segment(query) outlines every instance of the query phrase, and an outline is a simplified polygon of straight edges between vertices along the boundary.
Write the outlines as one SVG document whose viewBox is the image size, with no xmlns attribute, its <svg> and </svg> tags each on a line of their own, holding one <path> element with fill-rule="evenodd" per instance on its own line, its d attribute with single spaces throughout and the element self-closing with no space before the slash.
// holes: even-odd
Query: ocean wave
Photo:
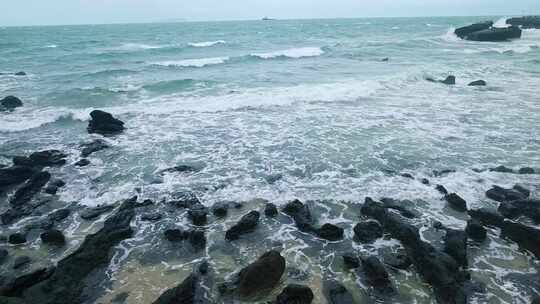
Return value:
<svg viewBox="0 0 540 304">
<path fill-rule="evenodd" d="M 137 73 L 136 71 L 127 69 L 106 69 L 108 70 L 104 70 L 88 73 L 83 76 L 90 77 L 109 77 L 122 76 L 129 75 Z"/>
<path fill-rule="evenodd" d="M 57 48 L 57 45 L 55 44 L 49 44 L 51 45 L 46 45 L 45 48 Z"/>
<path fill-rule="evenodd" d="M 491 53 L 508 54 L 523 54 L 528 53 L 539 48 L 537 45 L 514 45 L 512 46 L 499 47 L 481 48 L 473 49 L 469 48 L 467 49 L 463 49 L 463 52 L 467 54 Z"/>
<path fill-rule="evenodd" d="M 295 48 L 264 53 L 253 53 L 249 56 L 257 57 L 262 59 L 266 59 L 283 58 L 283 57 L 296 59 L 300 58 L 309 57 L 315 57 L 320 56 L 325 53 L 321 48 L 317 47 L 305 47 L 301 48 Z"/>
<path fill-rule="evenodd" d="M 222 44 L 226 44 L 226 41 L 222 40 L 219 40 L 215 41 L 198 42 L 194 42 L 188 43 L 189 46 L 194 47 L 210 47 L 216 45 Z"/>
<path fill-rule="evenodd" d="M 2 120 L 2 124 L 0 124 L 0 132 L 17 132 L 37 128 L 51 123 L 68 120 L 78 120 L 74 117 L 78 114 L 80 118 L 82 113 L 75 110 L 64 108 L 53 107 L 41 108 L 35 108 L 30 106 L 26 106 L 10 113 L 0 113 L 0 117 Z"/>
<path fill-rule="evenodd" d="M 170 47 L 170 45 L 154 45 L 139 43 L 125 43 L 121 45 L 107 49 L 107 51 L 134 51 L 145 50 L 160 49 Z"/>
<path fill-rule="evenodd" d="M 394 30 L 398 30 L 401 28 L 399 26 L 395 26 L 391 28 Z"/>
<path fill-rule="evenodd" d="M 228 57 L 214 57 L 210 58 L 189 59 L 174 61 L 166 61 L 150 63 L 153 65 L 163 66 L 170 67 L 195 67 L 199 68 L 211 65 L 215 65 L 222 64 L 226 62 L 231 58 Z"/>
<path fill-rule="evenodd" d="M 439 37 L 443 40 L 447 42 L 462 42 L 463 40 L 458 37 L 455 33 L 455 29 L 454 27 L 450 27 L 447 32 L 441 36 Z"/>
<path fill-rule="evenodd" d="M 502 17 L 493 24 L 493 27 L 500 28 L 506 28 L 511 26 L 511 25 L 506 23 L 508 17 Z"/>
<path fill-rule="evenodd" d="M 156 83 L 145 85 L 142 88 L 147 91 L 159 93 L 164 94 L 168 94 L 177 92 L 192 88 L 202 88 L 206 86 L 211 82 L 207 81 L 204 81 L 193 79 L 180 79 L 176 80 L 161 81 Z"/>
</svg>

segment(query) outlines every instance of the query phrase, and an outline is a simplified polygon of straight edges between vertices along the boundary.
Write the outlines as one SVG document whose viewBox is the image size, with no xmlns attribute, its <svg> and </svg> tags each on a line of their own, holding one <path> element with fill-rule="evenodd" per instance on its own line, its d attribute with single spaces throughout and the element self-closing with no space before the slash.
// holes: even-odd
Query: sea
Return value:
<svg viewBox="0 0 540 304">
<path fill-rule="evenodd" d="M 160 202 L 181 191 L 193 191 L 207 208 L 220 201 L 245 202 L 243 209 L 232 211 L 226 219 L 212 221 L 207 228 L 208 246 L 203 253 L 191 253 L 168 244 L 159 232 L 165 227 L 190 225 L 184 214 L 169 214 L 156 224 L 136 220 L 136 236 L 118 245 L 100 286 L 91 291 L 94 303 L 115 303 L 119 297 L 127 303 L 151 303 L 161 292 L 180 283 L 198 260 L 209 259 L 220 280 L 276 246 L 287 259 L 289 275 L 281 283 L 299 282 L 313 288 L 316 303 L 327 303 L 322 291 L 325 279 L 337 279 L 349 289 L 359 303 L 435 303 L 432 290 L 414 271 L 390 271 L 390 276 L 400 295 L 390 301 L 377 298 L 360 275 L 342 269 L 340 253 L 351 250 L 363 255 L 379 254 L 380 249 L 400 245 L 388 237 L 369 245 L 351 242 L 353 225 L 360 220 L 358 209 L 366 197 L 407 200 L 409 208 L 422 215 L 412 220 L 426 239 L 439 246 L 443 235 L 431 228 L 436 220 L 454 229 L 464 229 L 468 215 L 451 210 L 433 185 L 440 184 L 466 199 L 469 209 L 498 206 L 484 195 L 493 184 L 509 188 L 518 183 L 530 189 L 533 197 L 540 194 L 540 175 L 498 173 L 487 170 L 496 166 L 540 168 L 540 30 L 524 30 L 521 39 L 508 42 L 475 42 L 461 40 L 453 34 L 454 28 L 489 19 L 502 26 L 506 16 L 485 17 L 448 17 L 242 21 L 11 27 L 0 27 L 0 99 L 11 94 L 20 98 L 25 106 L 0 114 L 0 164 L 10 165 L 12 156 L 53 148 L 68 153 L 68 164 L 48 171 L 67 183 L 53 199 L 83 207 L 111 204 L 134 195 Z M 469 265 L 473 279 L 483 284 L 486 292 L 474 294 L 470 303 L 530 303 L 531 296 L 540 294 L 539 262 L 510 241 L 500 238 L 500 230 L 489 228 L 487 242 L 469 246 Z M 317 220 L 343 226 L 349 242 L 325 242 L 297 231 L 292 221 L 262 218 L 257 231 L 233 244 L 223 241 L 223 231 L 251 209 L 262 210 L 265 201 L 281 206 L 294 198 L 309 203 Z M 69 244 L 64 251 L 49 253 L 35 241 L 32 246 L 15 249 L 56 262 L 75 248 L 87 234 L 98 229 L 103 219 L 89 224 L 74 216 L 64 228 Z M 125 122 L 125 133 L 106 138 L 86 131 L 90 111 L 97 109 L 106 111 Z M 72 165 L 80 159 L 80 144 L 97 139 L 103 139 L 111 148 L 91 154 L 86 168 Z M 162 170 L 179 165 L 198 167 L 197 172 L 161 174 Z M 443 79 L 450 75 L 456 76 L 456 85 L 428 82 L 426 78 Z M 472 87 L 467 84 L 479 79 L 487 81 L 486 87 Z M 434 174 L 434 170 L 453 170 L 447 174 Z M 12 74 L 24 70 L 25 77 Z M 2 229 L 16 229 L 20 223 Z"/>
</svg>

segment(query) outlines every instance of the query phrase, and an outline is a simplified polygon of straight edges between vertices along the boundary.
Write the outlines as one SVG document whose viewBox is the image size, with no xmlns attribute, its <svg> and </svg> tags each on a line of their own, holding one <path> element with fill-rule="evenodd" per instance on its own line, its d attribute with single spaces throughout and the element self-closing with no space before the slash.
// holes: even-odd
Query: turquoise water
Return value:
<svg viewBox="0 0 540 304">
<path fill-rule="evenodd" d="M 448 212 L 435 189 L 385 171 L 406 172 L 441 184 L 465 197 L 471 207 L 493 206 L 483 195 L 492 184 L 510 186 L 519 181 L 538 193 L 539 177 L 471 171 L 503 164 L 510 167 L 529 166 L 540 169 L 540 101 L 537 89 L 540 82 L 540 30 L 524 30 L 522 40 L 497 43 L 462 42 L 452 34 L 452 29 L 487 17 L 412 18 L 264 21 L 0 28 L 0 73 L 25 71 L 28 76 L 0 75 L 0 96 L 17 95 L 26 104 L 12 113 L 0 113 L 0 163 L 8 164 L 11 156 L 54 147 L 70 153 L 70 164 L 79 160 L 79 144 L 98 137 L 86 133 L 88 115 L 93 108 L 111 112 L 126 123 L 126 133 L 106 140 L 114 147 L 90 156 L 91 166 L 80 168 L 69 165 L 51 171 L 68 183 L 57 199 L 87 205 L 107 204 L 134 194 L 158 200 L 182 189 L 196 190 L 206 205 L 222 200 L 248 200 L 261 197 L 281 205 L 289 199 L 346 201 L 352 207 L 368 196 L 389 196 L 417 201 L 413 207 L 426 216 L 418 221 L 419 226 L 436 219 L 451 227 L 464 228 L 463 216 Z M 502 272 L 537 273 L 537 263 L 501 241 L 493 241 L 474 256 L 479 276 L 490 285 L 489 303 L 525 303 L 531 294 L 526 283 L 504 280 Z M 196 174 L 156 176 L 158 171 L 179 164 L 197 164 L 204 168 Z M 450 87 L 425 81 L 425 77 L 444 78 L 450 74 L 457 76 L 457 85 Z M 429 289 L 410 295 L 406 302 L 429 303 Z M 432 170 L 452 168 L 458 172 L 446 177 L 432 177 Z M 480 88 L 468 87 L 469 81 L 485 79 L 489 86 Z M 333 221 L 344 224 L 355 222 L 355 215 L 348 214 Z M 152 297 L 164 285 L 148 287 Z"/>
</svg>

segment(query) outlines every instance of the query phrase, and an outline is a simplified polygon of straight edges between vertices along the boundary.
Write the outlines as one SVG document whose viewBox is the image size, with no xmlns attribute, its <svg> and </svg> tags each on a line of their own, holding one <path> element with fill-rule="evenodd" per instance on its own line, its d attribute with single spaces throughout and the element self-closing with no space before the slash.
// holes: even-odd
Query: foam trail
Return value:
<svg viewBox="0 0 540 304">
<path fill-rule="evenodd" d="M 305 47 L 301 48 L 295 48 L 265 53 L 254 53 L 250 56 L 257 57 L 263 59 L 270 59 L 282 57 L 292 58 L 296 59 L 306 57 L 315 57 L 320 56 L 325 53 L 321 48 L 317 47 Z"/>
<path fill-rule="evenodd" d="M 212 58 L 189 59 L 184 60 L 172 61 L 167 61 L 152 63 L 155 65 L 171 67 L 198 67 L 198 68 L 207 66 L 212 65 L 222 64 L 229 60 L 229 57 L 214 57 Z"/>
<path fill-rule="evenodd" d="M 222 40 L 220 40 L 216 41 L 198 42 L 194 42 L 188 43 L 189 46 L 196 47 L 210 47 L 216 45 L 222 44 L 226 44 L 226 41 Z"/>
</svg>

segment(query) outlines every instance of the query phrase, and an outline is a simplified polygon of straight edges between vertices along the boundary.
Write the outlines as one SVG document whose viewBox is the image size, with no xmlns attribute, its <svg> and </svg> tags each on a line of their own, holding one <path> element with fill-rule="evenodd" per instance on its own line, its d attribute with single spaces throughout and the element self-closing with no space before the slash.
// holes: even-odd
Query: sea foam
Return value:
<svg viewBox="0 0 540 304">
<path fill-rule="evenodd" d="M 211 58 L 188 59 L 183 60 L 173 61 L 166 61 L 151 63 L 154 65 L 164 66 L 171 67 L 195 67 L 199 68 L 211 65 L 223 64 L 231 58 L 227 57 L 213 57 Z"/>
<path fill-rule="evenodd" d="M 194 42 L 188 43 L 189 46 L 196 47 L 209 47 L 221 44 L 226 44 L 226 41 L 222 40 L 218 40 L 216 41 L 196 42 Z"/>
<path fill-rule="evenodd" d="M 252 53 L 251 56 L 256 57 L 263 59 L 270 59 L 283 57 L 292 58 L 296 59 L 306 57 L 315 57 L 320 56 L 325 53 L 321 48 L 317 47 L 305 47 L 301 48 L 296 48 L 281 50 L 265 53 Z"/>
</svg>

